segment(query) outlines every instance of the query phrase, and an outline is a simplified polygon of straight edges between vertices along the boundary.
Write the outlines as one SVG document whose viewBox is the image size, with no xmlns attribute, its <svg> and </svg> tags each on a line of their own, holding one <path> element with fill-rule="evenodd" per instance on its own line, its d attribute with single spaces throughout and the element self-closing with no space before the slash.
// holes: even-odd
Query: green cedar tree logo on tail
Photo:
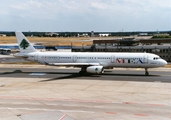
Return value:
<svg viewBox="0 0 171 120">
<path fill-rule="evenodd" d="M 24 49 L 26 49 L 28 46 L 29 48 L 29 44 L 24 38 L 20 44 L 20 47 Z"/>
</svg>

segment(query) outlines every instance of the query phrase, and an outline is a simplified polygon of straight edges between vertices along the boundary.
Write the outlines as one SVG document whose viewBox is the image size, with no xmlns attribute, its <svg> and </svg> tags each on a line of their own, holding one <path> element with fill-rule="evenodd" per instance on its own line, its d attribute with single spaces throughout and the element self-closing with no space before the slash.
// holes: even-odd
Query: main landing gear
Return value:
<svg viewBox="0 0 171 120">
<path fill-rule="evenodd" d="M 145 68 L 145 75 L 148 76 L 149 75 L 148 68 Z"/>
<path fill-rule="evenodd" d="M 80 76 L 81 75 L 85 75 L 87 72 L 86 71 L 86 67 L 82 67 L 81 70 L 82 71 L 79 71 Z"/>
</svg>

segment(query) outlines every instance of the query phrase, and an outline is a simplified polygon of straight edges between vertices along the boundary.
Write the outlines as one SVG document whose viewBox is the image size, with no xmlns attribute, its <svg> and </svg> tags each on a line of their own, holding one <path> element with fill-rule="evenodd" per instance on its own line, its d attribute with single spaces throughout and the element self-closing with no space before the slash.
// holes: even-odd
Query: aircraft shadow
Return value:
<svg viewBox="0 0 171 120">
<path fill-rule="evenodd" d="M 21 74 L 25 74 L 28 75 L 33 73 L 38 74 L 44 73 L 47 74 L 44 76 L 42 76 L 42 78 L 46 78 L 47 77 L 46 75 L 57 75 L 59 77 L 54 77 L 49 79 L 38 81 L 41 82 L 47 82 L 59 80 L 68 79 L 89 79 L 93 78 L 95 80 L 115 80 L 117 78 L 118 78 L 117 80 L 122 81 L 126 81 L 124 80 L 131 81 L 137 81 L 136 77 L 140 77 L 142 80 L 138 80 L 143 82 L 143 78 L 146 79 L 144 78 L 149 78 L 149 79 L 151 78 L 160 77 L 160 75 L 153 75 L 153 74 L 146 76 L 142 74 L 136 73 L 135 74 L 125 73 L 124 74 L 122 73 L 108 72 L 106 72 L 102 74 L 97 75 L 93 74 L 89 74 L 81 75 L 77 72 L 24 72 L 20 70 L 16 70 L 12 72 L 8 72 L 0 73 L 0 77 L 3 76 L 3 78 L 6 74 L 7 76 L 5 77 L 13 77 L 12 75 Z M 105 77 L 104 79 L 100 78 L 104 76 L 112 76 L 110 77 Z M 14 76 L 17 77 L 22 77 L 19 75 L 18 76 Z M 35 77 L 36 78 L 37 78 L 36 74 Z M 30 76 L 33 77 L 35 76 Z M 151 81 L 153 80 L 149 80 Z M 63 76 L 60 76 L 61 75 Z M 122 79 L 123 78 L 125 79 Z"/>
<path fill-rule="evenodd" d="M 0 73 L 0 75 L 5 75 L 18 73 L 24 73 L 20 70 L 16 70 L 12 72 L 6 72 Z"/>
<path fill-rule="evenodd" d="M 3 75 L 14 74 L 18 73 L 25 74 L 37 73 L 37 74 L 41 73 L 52 74 L 75 74 L 72 72 L 24 72 L 20 70 L 16 70 L 11 72 L 6 72 L 0 73 L 0 75 Z"/>
<path fill-rule="evenodd" d="M 158 77 L 161 75 L 149 75 L 147 76 L 138 74 L 134 75 L 136 74 L 115 74 L 107 73 L 99 75 L 90 74 L 82 75 L 78 74 L 80 73 L 72 73 L 72 74 L 60 77 L 52 78 L 47 80 L 43 80 L 39 82 L 44 82 L 53 81 L 65 79 L 79 78 L 83 78 L 84 76 L 85 79 L 90 78 L 94 77 L 92 78 L 99 78 L 97 77 L 101 78 L 99 77 L 104 76 L 119 77 L 125 77 L 126 79 L 127 76 L 132 77 L 143 77 L 141 78 L 148 77 Z M 135 81 L 131 79 L 130 81 Z M 118 80 L 121 81 L 123 80 Z"/>
<path fill-rule="evenodd" d="M 58 80 L 67 79 L 77 78 L 84 77 L 92 77 L 90 78 L 95 77 L 101 77 L 98 75 L 89 74 L 85 75 L 81 75 L 78 73 L 72 73 L 72 74 L 65 76 L 58 77 L 49 79 L 47 80 L 43 80 L 39 82 L 43 82 L 54 81 Z"/>
</svg>

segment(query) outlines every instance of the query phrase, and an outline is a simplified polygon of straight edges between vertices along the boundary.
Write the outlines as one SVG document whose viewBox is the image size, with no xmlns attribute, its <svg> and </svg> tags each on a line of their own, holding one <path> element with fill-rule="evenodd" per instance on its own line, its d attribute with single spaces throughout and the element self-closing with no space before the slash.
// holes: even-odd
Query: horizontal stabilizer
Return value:
<svg viewBox="0 0 171 120">
<path fill-rule="evenodd" d="M 20 58 L 28 58 L 28 56 L 24 54 L 20 53 L 18 53 L 14 54 L 15 57 Z"/>
</svg>

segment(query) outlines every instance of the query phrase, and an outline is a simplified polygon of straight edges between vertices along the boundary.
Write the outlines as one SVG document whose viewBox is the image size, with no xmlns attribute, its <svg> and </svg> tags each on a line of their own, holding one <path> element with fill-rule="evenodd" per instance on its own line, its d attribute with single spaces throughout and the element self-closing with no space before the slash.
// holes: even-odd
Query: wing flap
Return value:
<svg viewBox="0 0 171 120">
<path fill-rule="evenodd" d="M 99 66 L 101 64 L 97 63 L 48 63 L 48 65 L 53 66 Z"/>
</svg>

